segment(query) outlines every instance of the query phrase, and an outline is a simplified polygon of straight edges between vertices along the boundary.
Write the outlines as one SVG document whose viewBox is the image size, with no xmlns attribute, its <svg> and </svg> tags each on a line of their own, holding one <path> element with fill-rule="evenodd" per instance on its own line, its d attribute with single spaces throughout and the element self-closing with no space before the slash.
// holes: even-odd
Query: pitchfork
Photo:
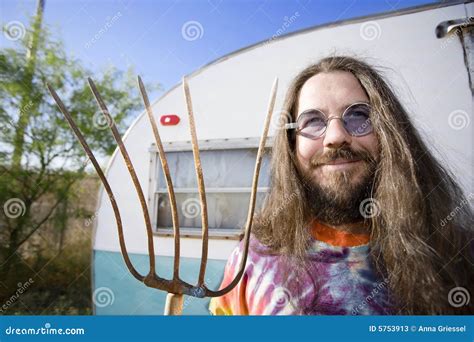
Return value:
<svg viewBox="0 0 474 342">
<path fill-rule="evenodd" d="M 168 292 L 167 293 L 164 315 L 181 315 L 183 306 L 183 295 L 187 295 L 200 298 L 209 297 L 219 297 L 231 291 L 238 283 L 243 275 L 248 253 L 250 236 L 256 199 L 256 192 L 262 157 L 275 102 L 278 80 L 274 81 L 272 88 L 262 135 L 260 140 L 254 172 L 249 206 L 244 236 L 244 251 L 239 270 L 234 279 L 225 287 L 217 291 L 209 289 L 204 283 L 208 253 L 208 222 L 205 189 L 190 93 L 186 77 L 182 82 L 187 109 L 198 188 L 201 210 L 202 232 L 202 252 L 200 270 L 197 285 L 192 285 L 180 279 L 179 273 L 180 257 L 180 231 L 174 190 L 164 150 L 145 87 L 140 77 L 138 77 L 138 84 L 153 132 L 162 168 L 164 172 L 172 214 L 174 243 L 174 259 L 173 276 L 171 280 L 165 279 L 158 276 L 155 269 L 155 257 L 152 226 L 144 195 L 136 173 L 118 130 L 107 108 L 92 79 L 88 78 L 90 88 L 109 126 L 121 152 L 137 193 L 141 206 L 146 226 L 150 269 L 147 275 L 142 275 L 134 268 L 127 251 L 124 238 L 121 216 L 112 189 L 91 150 L 67 109 L 53 88 L 47 84 L 49 90 L 60 110 L 62 112 L 93 165 L 108 195 L 115 215 L 121 252 L 127 267 L 132 275 L 147 286 Z"/>
</svg>

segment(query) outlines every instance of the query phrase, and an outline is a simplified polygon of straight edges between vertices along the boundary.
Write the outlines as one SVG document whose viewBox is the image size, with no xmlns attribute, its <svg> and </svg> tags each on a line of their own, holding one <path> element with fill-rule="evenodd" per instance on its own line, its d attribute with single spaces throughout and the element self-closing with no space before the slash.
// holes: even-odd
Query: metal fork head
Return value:
<svg viewBox="0 0 474 342">
<path fill-rule="evenodd" d="M 179 274 L 180 252 L 180 233 L 176 199 L 167 161 L 157 126 L 145 87 L 140 77 L 138 77 L 138 84 L 152 129 L 166 181 L 172 215 L 174 239 L 174 262 L 172 279 L 165 279 L 158 276 L 155 270 L 155 257 L 153 235 L 153 231 L 143 191 L 130 158 L 115 124 L 99 92 L 92 79 L 88 79 L 89 85 L 99 107 L 108 123 L 114 138 L 124 159 L 141 205 L 147 233 L 148 251 L 150 268 L 148 274 L 142 275 L 135 269 L 129 257 L 124 239 L 123 228 L 120 212 L 110 185 L 80 130 L 54 89 L 48 83 L 47 86 L 53 98 L 69 124 L 90 160 L 98 175 L 110 200 L 116 221 L 120 247 L 126 266 L 134 277 L 147 286 L 168 292 L 169 294 L 176 295 L 182 300 L 182 294 L 200 298 L 221 296 L 232 290 L 239 282 L 243 274 L 248 253 L 251 229 L 256 200 L 256 193 L 260 168 L 272 114 L 274 108 L 278 82 L 276 78 L 274 82 L 272 88 L 262 134 L 259 145 L 253 178 L 252 188 L 244 237 L 243 255 L 237 275 L 228 285 L 221 289 L 216 291 L 209 289 L 204 283 L 208 252 L 208 226 L 207 207 L 204 182 L 197 138 L 192 104 L 188 82 L 183 78 L 183 89 L 188 115 L 191 138 L 201 209 L 202 233 L 202 253 L 199 277 L 196 285 L 192 285 L 180 279 Z M 179 307 L 175 313 L 180 313 Z"/>
</svg>

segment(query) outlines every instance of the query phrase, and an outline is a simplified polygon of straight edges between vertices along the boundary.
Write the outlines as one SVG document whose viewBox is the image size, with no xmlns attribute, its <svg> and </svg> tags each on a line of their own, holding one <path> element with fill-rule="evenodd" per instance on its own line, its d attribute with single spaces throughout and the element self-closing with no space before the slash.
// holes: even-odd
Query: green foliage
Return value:
<svg viewBox="0 0 474 342">
<path fill-rule="evenodd" d="M 142 107 L 137 87 L 133 83 L 133 69 L 123 72 L 111 67 L 98 75 L 91 75 L 91 72 L 83 67 L 80 62 L 67 56 L 61 43 L 50 40 L 45 30 L 39 42 L 35 73 L 30 86 L 24 82 L 29 74 L 27 56 L 27 37 L 17 49 L 0 49 L 0 120 L 5 124 L 0 133 L 0 146 L 1 164 L 9 164 L 15 136 L 17 124 L 21 115 L 27 115 L 29 120 L 25 133 L 25 153 L 21 161 L 29 166 L 41 166 L 41 162 L 49 166 L 59 167 L 66 157 L 69 166 L 78 167 L 84 159 L 84 155 L 72 132 L 48 92 L 46 82 L 52 85 L 61 97 L 92 148 L 101 155 L 110 155 L 115 148 L 115 143 L 88 87 L 87 76 L 92 77 L 107 104 L 116 124 L 122 132 L 129 118 Z"/>
<path fill-rule="evenodd" d="M 54 225 L 58 234 L 64 233 L 71 218 L 84 216 L 85 210 L 75 203 L 76 194 L 73 190 L 75 184 L 86 176 L 87 158 L 76 138 L 47 90 L 46 83 L 50 84 L 58 93 L 99 160 L 111 154 L 116 149 L 116 144 L 88 86 L 87 77 L 92 77 L 107 106 L 120 132 L 123 133 L 133 116 L 143 108 L 138 90 L 133 79 L 133 68 L 123 72 L 111 66 L 95 76 L 78 60 L 68 56 L 62 43 L 51 35 L 46 28 L 41 28 L 42 13 L 32 19 L 33 30 L 28 30 L 24 38 L 13 48 L 0 48 L 0 206 L 0 239 L 0 280 L 4 284 L 11 277 L 12 271 L 27 260 L 24 249 L 28 244 L 28 255 L 34 254 L 37 245 L 27 242 L 46 225 Z M 20 200 L 21 215 L 8 216 L 4 206 L 11 199 Z M 159 88 L 147 86 L 150 90 Z"/>
</svg>

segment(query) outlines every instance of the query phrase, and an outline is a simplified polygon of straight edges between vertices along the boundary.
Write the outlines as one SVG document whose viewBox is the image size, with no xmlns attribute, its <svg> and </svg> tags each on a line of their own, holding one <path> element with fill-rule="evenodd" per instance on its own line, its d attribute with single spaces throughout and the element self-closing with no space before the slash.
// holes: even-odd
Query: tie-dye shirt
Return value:
<svg viewBox="0 0 474 342">
<path fill-rule="evenodd" d="M 225 295 L 211 300 L 209 311 L 215 315 L 295 315 L 299 314 L 316 315 L 372 315 L 393 314 L 387 292 L 387 281 L 376 277 L 369 259 L 369 244 L 364 244 L 350 247 L 344 246 L 336 246 L 314 239 L 308 252 L 309 267 L 306 274 L 298 277 L 286 259 L 279 255 L 270 255 L 261 252 L 266 249 L 255 237 L 251 235 L 249 253 L 242 279 L 234 289 Z M 221 288 L 230 283 L 238 271 L 243 253 L 243 240 L 234 250 L 227 262 Z M 290 284 L 299 284 L 298 288 Z"/>
</svg>

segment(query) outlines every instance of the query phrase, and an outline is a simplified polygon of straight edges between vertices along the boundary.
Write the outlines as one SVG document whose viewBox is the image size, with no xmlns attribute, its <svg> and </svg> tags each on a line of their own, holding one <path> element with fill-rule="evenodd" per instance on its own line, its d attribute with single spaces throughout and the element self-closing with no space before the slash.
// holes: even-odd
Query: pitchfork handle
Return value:
<svg viewBox="0 0 474 342">
<path fill-rule="evenodd" d="M 178 294 L 168 293 L 166 299 L 165 309 L 164 314 L 167 315 L 180 315 L 182 314 L 183 304 L 183 295 Z"/>
</svg>

